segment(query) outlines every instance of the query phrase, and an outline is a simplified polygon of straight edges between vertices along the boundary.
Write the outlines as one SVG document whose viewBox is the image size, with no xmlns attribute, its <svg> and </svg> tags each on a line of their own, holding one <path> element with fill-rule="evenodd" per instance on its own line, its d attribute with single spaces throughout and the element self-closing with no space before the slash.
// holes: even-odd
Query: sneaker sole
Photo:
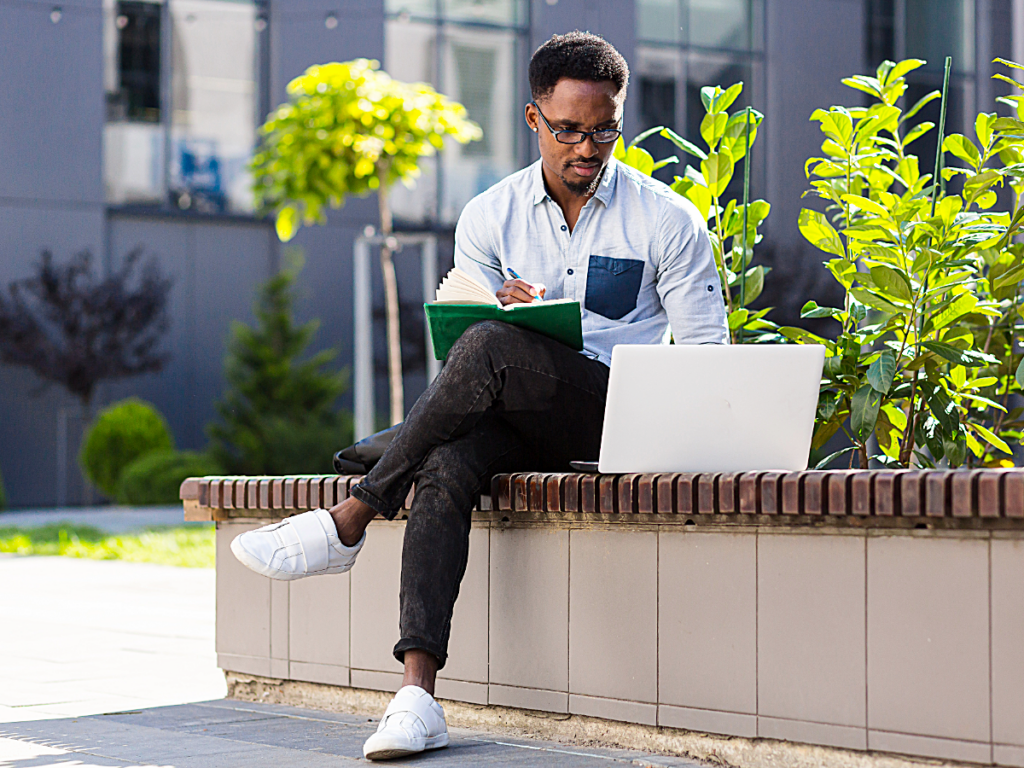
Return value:
<svg viewBox="0 0 1024 768">
<path fill-rule="evenodd" d="M 426 740 L 425 745 L 423 749 L 384 748 L 369 752 L 364 751 L 364 758 L 370 760 L 378 761 L 398 758 L 426 751 L 443 748 L 449 746 L 449 736 L 447 732 Z"/>
</svg>

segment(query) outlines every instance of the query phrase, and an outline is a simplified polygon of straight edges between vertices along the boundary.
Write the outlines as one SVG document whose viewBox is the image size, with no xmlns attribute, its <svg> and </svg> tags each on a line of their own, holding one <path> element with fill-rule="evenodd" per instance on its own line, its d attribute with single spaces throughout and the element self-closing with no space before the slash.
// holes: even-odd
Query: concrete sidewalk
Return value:
<svg viewBox="0 0 1024 768">
<path fill-rule="evenodd" d="M 0 724 L 0 767 L 5 768 L 54 768 L 69 764 L 86 768 L 105 766 L 173 766 L 177 768 L 313 768 L 362 762 L 362 743 L 376 729 L 376 719 L 280 706 L 225 700 L 75 719 Z M 515 766 L 521 768 L 613 768 L 626 765 L 672 768 L 698 768 L 698 764 L 678 758 L 655 756 L 633 751 L 571 747 L 548 742 L 521 739 L 452 728 L 450 747 L 389 763 L 398 765 L 451 766 Z"/>
<path fill-rule="evenodd" d="M 207 768 L 284 768 L 341 764 L 360 759 L 362 743 L 375 730 L 380 711 L 357 716 L 222 699 L 227 689 L 215 658 L 215 572 L 211 569 L 190 569 L 146 564 L 64 558 L 0 555 L 0 735 L 0 768 L 44 768 L 48 766 L 165 766 Z M 680 759 L 619 750 L 581 748 L 453 728 L 453 746 L 416 759 L 426 765 L 609 766 L 625 764 L 679 768 L 696 764 Z"/>
</svg>

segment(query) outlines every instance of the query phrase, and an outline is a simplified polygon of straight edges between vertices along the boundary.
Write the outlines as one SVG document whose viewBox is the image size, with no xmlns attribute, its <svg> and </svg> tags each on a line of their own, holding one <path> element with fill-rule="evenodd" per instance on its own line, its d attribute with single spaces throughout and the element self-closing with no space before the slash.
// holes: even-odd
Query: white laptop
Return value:
<svg viewBox="0 0 1024 768">
<path fill-rule="evenodd" d="M 804 470 L 807 465 L 825 351 L 820 345 L 765 345 L 620 345 L 614 346 L 598 469 L 602 473 L 675 472 L 731 472 L 765 470 Z"/>
</svg>

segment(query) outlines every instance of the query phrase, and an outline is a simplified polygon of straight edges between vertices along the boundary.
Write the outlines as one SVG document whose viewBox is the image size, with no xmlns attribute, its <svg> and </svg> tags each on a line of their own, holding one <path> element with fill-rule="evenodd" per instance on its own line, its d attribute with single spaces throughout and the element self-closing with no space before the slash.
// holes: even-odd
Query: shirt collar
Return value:
<svg viewBox="0 0 1024 768">
<path fill-rule="evenodd" d="M 604 170 L 598 188 L 592 196 L 601 201 L 605 206 L 609 204 L 614 193 L 618 168 L 618 161 L 613 157 L 609 161 Z M 532 184 L 532 197 L 534 206 L 549 198 L 543 178 L 542 160 L 538 160 L 535 165 Z"/>
</svg>

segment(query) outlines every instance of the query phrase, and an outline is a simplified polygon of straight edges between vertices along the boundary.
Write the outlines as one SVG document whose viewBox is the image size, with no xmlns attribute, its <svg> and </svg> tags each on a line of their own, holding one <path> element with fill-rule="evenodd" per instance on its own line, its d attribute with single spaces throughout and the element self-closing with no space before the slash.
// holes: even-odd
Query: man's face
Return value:
<svg viewBox="0 0 1024 768">
<path fill-rule="evenodd" d="M 622 113 L 622 99 L 612 81 L 592 82 L 563 78 L 556 85 L 552 92 L 537 103 L 552 129 L 589 131 L 618 128 Z M 580 144 L 562 144 L 556 140 L 535 107 L 531 104 L 526 106 L 526 119 L 531 128 L 537 131 L 541 156 L 549 185 L 556 179 L 574 195 L 589 195 L 596 189 L 603 168 L 607 165 L 614 149 L 614 143 L 598 144 L 589 136 Z"/>
</svg>

